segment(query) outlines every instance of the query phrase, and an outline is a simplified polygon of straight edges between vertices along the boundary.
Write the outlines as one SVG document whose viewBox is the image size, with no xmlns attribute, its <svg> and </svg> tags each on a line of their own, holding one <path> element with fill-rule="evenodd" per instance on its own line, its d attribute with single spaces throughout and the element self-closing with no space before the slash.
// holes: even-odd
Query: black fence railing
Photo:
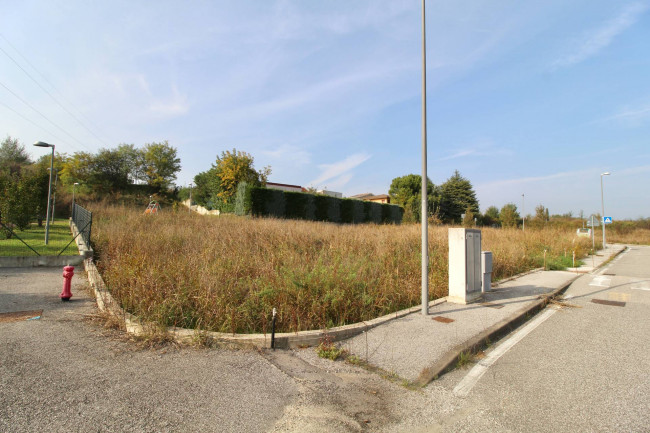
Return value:
<svg viewBox="0 0 650 433">
<path fill-rule="evenodd" d="M 72 210 L 72 220 L 75 224 L 87 246 L 90 247 L 90 240 L 92 224 L 92 212 L 91 212 L 75 203 Z"/>
</svg>

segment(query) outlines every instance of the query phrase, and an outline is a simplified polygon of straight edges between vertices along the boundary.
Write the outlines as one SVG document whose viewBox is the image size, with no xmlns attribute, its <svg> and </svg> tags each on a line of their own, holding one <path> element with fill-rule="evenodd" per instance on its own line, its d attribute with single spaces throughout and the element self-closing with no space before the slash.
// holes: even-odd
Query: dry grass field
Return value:
<svg viewBox="0 0 650 433">
<path fill-rule="evenodd" d="M 141 211 L 123 207 L 94 206 L 93 237 L 100 270 L 109 288 L 127 311 L 158 324 L 227 332 L 270 332 L 271 308 L 278 308 L 278 332 L 325 328 L 366 320 L 418 304 L 420 300 L 420 225 L 342 225 L 303 221 L 264 219 L 231 216 L 207 217 L 181 212 L 164 211 L 157 215 L 143 215 Z M 575 230 L 547 229 L 533 230 L 483 229 L 483 250 L 494 251 L 494 281 L 543 265 L 545 248 L 547 252 L 547 268 L 560 268 L 571 265 L 573 250 L 581 258 L 592 248 L 590 239 L 575 237 Z M 430 294 L 432 299 L 447 295 L 447 226 L 430 228 Z"/>
</svg>

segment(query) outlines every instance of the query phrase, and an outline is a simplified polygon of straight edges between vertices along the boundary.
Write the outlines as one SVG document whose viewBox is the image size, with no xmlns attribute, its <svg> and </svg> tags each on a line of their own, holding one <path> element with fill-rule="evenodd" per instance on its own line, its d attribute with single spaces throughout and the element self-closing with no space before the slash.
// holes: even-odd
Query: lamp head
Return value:
<svg viewBox="0 0 650 433">
<path fill-rule="evenodd" d="M 610 175 L 610 172 L 605 172 L 601 174 L 601 176 Z"/>
<path fill-rule="evenodd" d="M 73 186 L 74 185 L 79 185 L 79 183 L 78 182 L 74 182 Z"/>
<path fill-rule="evenodd" d="M 55 146 L 53 144 L 49 144 L 44 142 L 38 141 L 39 142 L 35 142 L 33 145 L 37 147 L 50 147 L 54 148 Z"/>
</svg>

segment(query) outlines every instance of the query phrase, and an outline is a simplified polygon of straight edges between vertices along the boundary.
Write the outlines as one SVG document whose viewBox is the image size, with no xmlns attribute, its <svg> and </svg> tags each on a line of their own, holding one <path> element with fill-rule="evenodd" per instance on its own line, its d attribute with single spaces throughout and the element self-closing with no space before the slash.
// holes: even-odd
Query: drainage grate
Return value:
<svg viewBox="0 0 650 433">
<path fill-rule="evenodd" d="M 438 322 L 447 324 L 448 323 L 454 322 L 454 320 L 446 317 L 441 316 L 437 316 L 432 319 Z"/>
<path fill-rule="evenodd" d="M 592 299 L 591 302 L 594 303 L 611 306 L 616 306 L 623 307 L 627 304 L 624 302 L 607 300 L 597 299 Z"/>
<path fill-rule="evenodd" d="M 33 310 L 29 311 L 22 311 L 14 312 L 0 313 L 0 323 L 5 322 L 14 322 L 26 320 L 40 319 L 43 310 Z"/>
<path fill-rule="evenodd" d="M 491 308 L 499 309 L 504 307 L 504 305 L 502 304 L 498 304 L 486 302 L 485 303 L 481 303 L 480 305 Z"/>
</svg>

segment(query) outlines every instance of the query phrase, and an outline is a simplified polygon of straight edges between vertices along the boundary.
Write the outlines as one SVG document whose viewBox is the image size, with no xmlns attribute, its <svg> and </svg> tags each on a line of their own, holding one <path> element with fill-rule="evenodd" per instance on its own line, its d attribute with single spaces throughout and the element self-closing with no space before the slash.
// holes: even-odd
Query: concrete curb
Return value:
<svg viewBox="0 0 650 433">
<path fill-rule="evenodd" d="M 513 330 L 527 320 L 532 315 L 544 308 L 548 304 L 549 299 L 565 291 L 581 275 L 577 275 L 568 282 L 558 289 L 536 301 L 522 308 L 508 318 L 501 321 L 493 325 L 469 340 L 456 346 L 445 354 L 442 358 L 432 365 L 424 369 L 414 383 L 419 386 L 425 386 L 447 371 L 452 370 L 457 363 L 462 353 L 468 352 L 473 353 L 477 352 L 480 348 L 485 347 L 490 341 L 494 341 Z"/>
<path fill-rule="evenodd" d="M 84 255 L 63 255 L 59 256 L 12 256 L 0 257 L 0 268 L 20 268 L 43 267 L 61 267 L 70 265 L 75 266 L 80 265 L 84 259 Z"/>
<path fill-rule="evenodd" d="M 392 320 L 400 318 L 420 310 L 421 306 L 416 306 L 367 321 L 328 329 L 304 331 L 293 333 L 275 333 L 275 348 L 292 348 L 317 345 L 324 336 L 329 336 L 334 342 L 349 338 Z M 90 285 L 95 294 L 99 311 L 107 312 L 123 323 L 126 332 L 136 335 L 142 335 L 161 329 L 153 325 L 147 325 L 136 316 L 124 311 L 122 307 L 116 302 L 107 288 L 92 258 L 82 260 Z M 183 343 L 189 343 L 202 340 L 207 338 L 246 346 L 263 347 L 270 347 L 271 334 L 235 334 L 171 327 L 165 331 L 177 341 Z M 80 250 L 92 250 L 85 243 L 81 237 L 77 237 L 77 241 Z M 446 297 L 429 302 L 429 306 L 432 307 L 446 301 Z M 70 224 L 74 236 L 79 231 L 72 220 Z"/>
<path fill-rule="evenodd" d="M 494 341 L 515 329 L 530 318 L 530 316 L 542 310 L 548 304 L 550 299 L 564 292 L 573 282 L 585 274 L 579 273 L 574 277 L 562 286 L 549 294 L 541 296 L 540 299 L 522 308 L 511 316 L 493 325 L 469 340 L 456 346 L 450 350 L 439 360 L 432 365 L 423 370 L 414 384 L 418 386 L 425 386 L 446 372 L 452 370 L 457 363 L 462 353 L 470 352 L 475 353 L 482 348 L 486 346 L 490 341 Z M 594 269 L 598 269 L 608 263 L 614 258 L 627 249 L 623 248 Z M 537 269 L 518 276 L 525 275 L 542 270 L 542 268 Z M 517 278 L 513 277 L 499 282 L 504 282 Z"/>
</svg>

